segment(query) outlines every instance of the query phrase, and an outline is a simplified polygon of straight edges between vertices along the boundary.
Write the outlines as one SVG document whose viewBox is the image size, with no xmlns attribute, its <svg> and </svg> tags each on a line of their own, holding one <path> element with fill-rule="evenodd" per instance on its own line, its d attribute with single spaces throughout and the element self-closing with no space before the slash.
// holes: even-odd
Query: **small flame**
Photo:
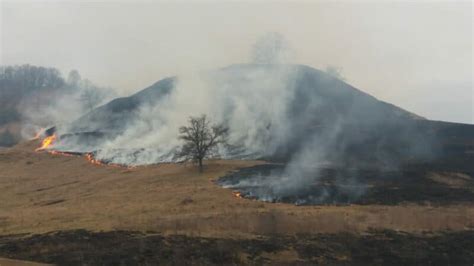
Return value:
<svg viewBox="0 0 474 266">
<path fill-rule="evenodd" d="M 90 163 L 98 165 L 106 165 L 103 163 L 99 160 L 95 159 L 93 155 L 91 153 L 87 153 L 89 154 L 86 154 L 86 158 Z"/>
<path fill-rule="evenodd" d="M 239 198 L 242 198 L 242 196 L 240 192 L 235 192 L 233 193 L 234 195 L 235 196 Z"/>
<path fill-rule="evenodd" d="M 111 163 L 106 163 L 100 160 L 94 158 L 94 155 L 91 153 L 87 153 L 85 157 L 86 157 L 86 160 L 93 164 L 103 166 L 108 166 L 120 168 L 124 168 L 131 169 L 136 168 L 133 166 L 129 166 L 117 164 Z"/>
<path fill-rule="evenodd" d="M 36 149 L 36 151 L 40 151 L 48 148 L 53 144 L 56 139 L 56 135 L 54 134 L 50 136 L 49 136 L 44 139 L 43 139 L 42 143 L 40 147 Z"/>
<path fill-rule="evenodd" d="M 65 152 L 64 152 L 53 150 L 49 150 L 51 151 L 47 151 L 51 154 L 55 155 L 59 155 L 71 157 L 75 155 Z"/>
<path fill-rule="evenodd" d="M 117 164 L 109 163 L 105 163 L 97 159 L 95 159 L 93 153 L 86 153 L 85 156 L 86 160 L 93 164 L 103 166 L 110 166 L 123 168 L 124 167 L 131 169 L 135 167 L 133 166 L 126 166 Z M 52 146 L 54 143 L 56 139 L 56 135 L 55 134 L 53 135 L 45 138 L 42 142 L 41 147 L 38 148 L 34 151 L 40 151 L 45 150 Z M 64 152 L 53 150 L 47 150 L 48 153 L 55 155 L 72 156 L 77 155 L 66 152 Z"/>
</svg>

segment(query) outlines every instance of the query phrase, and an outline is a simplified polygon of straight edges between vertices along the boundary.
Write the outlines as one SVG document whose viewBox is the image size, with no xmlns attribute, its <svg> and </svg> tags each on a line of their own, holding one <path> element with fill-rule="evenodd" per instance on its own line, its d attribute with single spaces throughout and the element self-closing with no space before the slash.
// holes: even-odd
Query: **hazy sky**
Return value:
<svg viewBox="0 0 474 266">
<path fill-rule="evenodd" d="M 195 70 L 222 67 L 230 64 L 248 62 L 251 46 L 260 35 L 269 32 L 279 32 L 289 41 L 295 53 L 293 61 L 321 69 L 329 64 L 341 67 L 348 83 L 379 98 L 431 119 L 474 123 L 473 63 L 472 2 L 468 1 L 340 1 L 336 2 L 322 1 L 291 2 L 287 1 L 181 2 L 79 1 L 0 1 L 0 40 L 0 64 L 31 64 L 57 67 L 66 75 L 72 69 L 77 69 L 81 74 L 98 84 L 115 87 L 125 94 L 139 90 L 164 77 Z"/>
</svg>

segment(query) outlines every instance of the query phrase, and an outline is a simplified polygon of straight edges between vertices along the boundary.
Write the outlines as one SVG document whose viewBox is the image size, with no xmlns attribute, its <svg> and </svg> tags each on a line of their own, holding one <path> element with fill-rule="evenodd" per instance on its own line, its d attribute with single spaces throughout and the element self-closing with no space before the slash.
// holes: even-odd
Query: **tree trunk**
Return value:
<svg viewBox="0 0 474 266">
<path fill-rule="evenodd" d="M 203 171 L 203 165 L 201 157 L 199 160 L 199 172 L 202 173 Z"/>
</svg>

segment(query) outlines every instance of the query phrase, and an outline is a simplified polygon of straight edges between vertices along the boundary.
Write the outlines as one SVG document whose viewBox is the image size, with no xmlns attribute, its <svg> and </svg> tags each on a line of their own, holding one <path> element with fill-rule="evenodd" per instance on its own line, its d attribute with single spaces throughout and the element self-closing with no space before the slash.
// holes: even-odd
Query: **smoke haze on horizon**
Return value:
<svg viewBox="0 0 474 266">
<path fill-rule="evenodd" d="M 472 5 L 471 1 L 457 2 L 348 2 L 283 3 L 263 2 L 256 3 L 242 2 L 227 3 L 115 2 L 102 3 L 92 2 L 22 2 L 4 1 L 0 4 L 1 28 L 0 65 L 31 64 L 57 67 L 65 74 L 74 68 L 98 84 L 118 88 L 123 96 L 131 94 L 165 77 L 189 73 L 197 69 L 206 70 L 249 61 L 252 45 L 263 33 L 279 32 L 286 38 L 294 51 L 293 62 L 323 69 L 328 65 L 340 67 L 348 83 L 379 98 L 431 119 L 470 123 L 474 123 L 473 105 L 472 46 Z"/>
</svg>

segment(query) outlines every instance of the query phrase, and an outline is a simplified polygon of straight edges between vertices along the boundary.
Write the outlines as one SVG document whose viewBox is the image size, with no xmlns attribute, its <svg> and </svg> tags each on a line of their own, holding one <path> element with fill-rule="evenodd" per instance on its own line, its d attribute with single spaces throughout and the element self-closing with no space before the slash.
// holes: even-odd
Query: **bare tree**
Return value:
<svg viewBox="0 0 474 266">
<path fill-rule="evenodd" d="M 76 70 L 71 70 L 69 73 L 67 80 L 67 84 L 73 88 L 78 88 L 81 81 L 81 77 L 78 71 Z"/>
<path fill-rule="evenodd" d="M 98 90 L 97 88 L 91 87 L 89 86 L 84 89 L 80 96 L 80 100 L 82 103 L 85 110 L 89 112 L 90 111 L 100 103 L 101 103 L 104 97 L 103 96 Z"/>
<path fill-rule="evenodd" d="M 187 160 L 192 160 L 198 163 L 200 172 L 203 172 L 203 160 L 213 154 L 218 145 L 226 143 L 226 138 L 228 134 L 228 128 L 222 125 L 211 125 L 210 122 L 204 114 L 199 117 L 189 117 L 189 125 L 180 127 L 179 132 L 180 133 L 179 138 L 185 142 L 182 147 L 180 155 L 186 157 Z"/>
</svg>

